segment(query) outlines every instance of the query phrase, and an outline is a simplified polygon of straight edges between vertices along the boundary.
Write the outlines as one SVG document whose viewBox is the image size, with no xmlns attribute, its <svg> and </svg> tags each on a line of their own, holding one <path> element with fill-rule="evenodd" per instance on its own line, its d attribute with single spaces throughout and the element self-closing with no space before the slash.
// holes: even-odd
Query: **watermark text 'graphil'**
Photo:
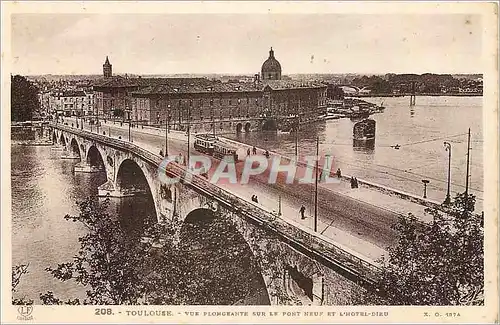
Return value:
<svg viewBox="0 0 500 325">
<path fill-rule="evenodd" d="M 305 156 L 302 162 L 298 163 L 279 156 L 275 156 L 268 158 L 259 155 L 249 156 L 242 160 L 235 162 L 233 157 L 228 156 L 215 162 L 210 157 L 199 155 L 192 155 L 187 165 L 183 156 L 168 157 L 163 160 L 159 166 L 158 170 L 158 174 L 161 181 L 166 184 L 173 184 L 179 182 L 182 177 L 183 182 L 187 183 L 191 182 L 194 175 L 199 175 L 205 178 L 212 184 L 220 184 L 224 183 L 245 185 L 249 183 L 251 177 L 259 177 L 260 181 L 267 181 L 268 184 L 274 184 L 278 182 L 288 184 L 298 183 L 301 184 L 313 184 L 317 181 L 323 183 L 340 183 L 340 170 L 335 171 L 333 165 L 333 158 L 330 156 L 321 157 L 311 156 Z M 173 164 L 179 171 L 179 166 L 183 166 L 181 175 L 174 177 L 169 172 L 169 164 Z M 318 170 L 315 168 L 317 159 Z"/>
</svg>

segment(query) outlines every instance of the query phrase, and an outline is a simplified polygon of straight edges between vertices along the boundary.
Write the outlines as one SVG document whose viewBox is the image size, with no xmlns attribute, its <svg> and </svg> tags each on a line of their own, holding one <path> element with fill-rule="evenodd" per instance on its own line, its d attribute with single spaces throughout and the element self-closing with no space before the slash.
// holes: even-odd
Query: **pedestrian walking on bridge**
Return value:
<svg viewBox="0 0 500 325">
<path fill-rule="evenodd" d="M 299 209 L 301 215 L 301 219 L 305 219 L 305 212 L 306 208 L 303 206 L 301 206 L 300 211 Z"/>
</svg>

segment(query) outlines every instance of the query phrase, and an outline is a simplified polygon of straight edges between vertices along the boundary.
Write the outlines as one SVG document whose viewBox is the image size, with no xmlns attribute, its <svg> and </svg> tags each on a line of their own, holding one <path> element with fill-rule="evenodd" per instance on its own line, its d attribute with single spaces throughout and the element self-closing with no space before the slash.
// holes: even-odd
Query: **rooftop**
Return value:
<svg viewBox="0 0 500 325">
<path fill-rule="evenodd" d="M 154 86 L 164 84 L 176 84 L 176 85 L 208 83 L 211 82 L 205 78 L 140 78 L 142 77 L 134 78 L 127 78 L 120 76 L 114 76 L 116 77 L 101 79 L 96 81 L 93 85 L 94 89 L 105 88 L 118 88 L 139 87 L 143 87 Z"/>
<path fill-rule="evenodd" d="M 82 90 L 66 90 L 64 91 L 57 91 L 52 93 L 53 96 L 66 97 L 85 97 L 86 95 L 86 93 Z"/>
<path fill-rule="evenodd" d="M 262 91 L 267 87 L 273 90 L 295 89 L 310 88 L 326 88 L 326 85 L 319 83 L 309 83 L 298 81 L 280 80 L 264 81 L 257 83 L 252 83 L 230 82 L 224 83 L 217 81 L 205 80 L 208 82 L 201 82 L 181 83 L 171 82 L 171 79 L 165 79 L 164 82 L 148 86 L 131 93 L 137 97 L 141 97 L 141 95 L 163 95 L 181 93 L 212 93 L 235 92 L 258 92 Z"/>
</svg>

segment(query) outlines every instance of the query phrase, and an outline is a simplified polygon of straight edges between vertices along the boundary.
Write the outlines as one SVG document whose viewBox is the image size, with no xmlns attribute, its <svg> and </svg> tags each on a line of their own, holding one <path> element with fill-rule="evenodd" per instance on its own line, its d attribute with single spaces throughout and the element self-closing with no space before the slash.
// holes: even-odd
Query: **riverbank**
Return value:
<svg viewBox="0 0 500 325">
<path fill-rule="evenodd" d="M 448 96 L 455 97 L 480 97 L 484 95 L 481 93 L 417 93 L 415 94 L 417 97 L 421 96 L 444 97 Z M 397 94 L 389 93 L 379 93 L 375 94 L 354 94 L 346 95 L 346 97 L 368 97 L 366 98 L 373 97 L 406 97 L 414 94 L 409 93 Z"/>
<path fill-rule="evenodd" d="M 11 143 L 13 145 L 32 146 L 52 146 L 53 144 L 51 140 L 47 139 L 45 140 L 12 140 Z"/>
</svg>

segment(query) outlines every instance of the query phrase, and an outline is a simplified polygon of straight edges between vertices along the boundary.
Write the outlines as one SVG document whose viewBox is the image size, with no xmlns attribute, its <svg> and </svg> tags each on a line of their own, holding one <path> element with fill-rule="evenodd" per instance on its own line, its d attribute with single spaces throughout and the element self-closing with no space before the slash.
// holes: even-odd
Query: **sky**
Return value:
<svg viewBox="0 0 500 325">
<path fill-rule="evenodd" d="M 481 73 L 482 37 L 481 15 L 445 14 L 392 15 L 364 14 L 211 14 L 12 14 L 11 36 L 12 66 L 13 73 L 27 75 L 50 74 L 100 74 L 107 54 L 113 66 L 113 73 L 152 74 L 207 73 L 236 74 L 257 74 L 272 45 L 284 74 L 308 73 Z"/>
</svg>

